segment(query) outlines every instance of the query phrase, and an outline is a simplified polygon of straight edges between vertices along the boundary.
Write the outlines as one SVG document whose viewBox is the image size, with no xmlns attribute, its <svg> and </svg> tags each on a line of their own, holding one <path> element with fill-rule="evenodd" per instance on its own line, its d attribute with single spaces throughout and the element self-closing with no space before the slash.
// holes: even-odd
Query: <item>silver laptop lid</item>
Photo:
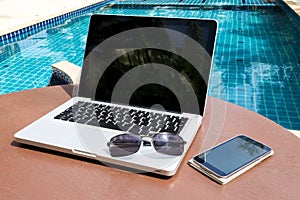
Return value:
<svg viewBox="0 0 300 200">
<path fill-rule="evenodd" d="M 217 27 L 217 23 L 213 20 L 168 18 L 106 15 L 93 15 L 91 18 L 81 76 L 79 91 L 79 96 L 93 99 L 101 101 L 164 110 L 181 113 L 183 112 L 203 115 L 207 91 L 208 81 L 210 72 Z"/>
</svg>

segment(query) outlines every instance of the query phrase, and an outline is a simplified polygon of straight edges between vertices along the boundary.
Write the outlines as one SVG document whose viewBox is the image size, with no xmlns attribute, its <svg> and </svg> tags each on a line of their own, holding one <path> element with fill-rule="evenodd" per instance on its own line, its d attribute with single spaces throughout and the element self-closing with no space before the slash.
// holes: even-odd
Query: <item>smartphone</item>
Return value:
<svg viewBox="0 0 300 200">
<path fill-rule="evenodd" d="M 225 184 L 238 176 L 254 166 L 260 162 L 274 154 L 274 151 L 269 147 L 259 142 L 244 135 L 239 135 L 235 137 L 204 152 L 197 155 L 192 159 L 189 162 L 190 165 L 204 174 L 221 184 Z"/>
</svg>

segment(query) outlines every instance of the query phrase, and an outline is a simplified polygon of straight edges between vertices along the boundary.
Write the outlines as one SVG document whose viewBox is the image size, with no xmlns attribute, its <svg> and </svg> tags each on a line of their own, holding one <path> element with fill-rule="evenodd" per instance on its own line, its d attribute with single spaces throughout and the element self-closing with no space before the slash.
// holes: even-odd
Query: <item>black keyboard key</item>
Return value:
<svg viewBox="0 0 300 200">
<path fill-rule="evenodd" d="M 133 125 L 129 130 L 130 133 L 139 134 L 143 131 L 142 130 L 141 127 L 137 126 L 138 125 Z"/>
<path fill-rule="evenodd" d="M 86 123 L 89 125 L 96 126 L 100 127 L 100 125 L 97 119 L 96 118 L 92 118 L 91 120 Z"/>
<path fill-rule="evenodd" d="M 100 123 L 100 127 L 107 128 L 115 130 L 121 130 L 121 129 L 118 125 L 117 123 L 112 123 L 100 122 L 99 125 Z"/>
<path fill-rule="evenodd" d="M 177 133 L 177 130 L 176 132 L 177 128 L 176 129 L 175 131 L 175 127 L 173 126 L 172 126 L 167 125 L 165 126 L 159 131 L 162 132 Z"/>
<path fill-rule="evenodd" d="M 144 134 L 148 134 L 150 131 L 151 127 L 149 126 L 141 126 L 141 128 L 142 132 L 140 133 Z"/>
<path fill-rule="evenodd" d="M 74 117 L 70 117 L 68 120 L 68 121 L 73 122 L 75 122 Z"/>
<path fill-rule="evenodd" d="M 184 125 L 187 121 L 189 119 L 185 118 L 181 118 L 177 116 L 168 116 L 168 118 L 165 124 L 160 131 L 161 132 L 162 132 L 179 133 L 182 129 Z"/>
<path fill-rule="evenodd" d="M 166 132 L 177 133 L 181 130 L 188 119 L 175 116 L 168 115 L 132 109 L 111 106 L 107 105 L 85 102 L 80 101 L 75 104 L 64 111 L 58 115 L 54 117 L 55 119 L 85 124 L 117 130 L 128 131 L 139 134 L 146 134 L 151 131 L 152 132 Z"/>
<path fill-rule="evenodd" d="M 119 122 L 121 123 L 117 123 L 119 127 L 122 131 L 127 131 L 131 128 L 133 124 L 125 122 Z"/>
<path fill-rule="evenodd" d="M 60 114 L 56 116 L 55 115 L 54 119 L 62 119 L 60 118 L 64 115 Z"/>
<path fill-rule="evenodd" d="M 88 120 L 86 119 L 75 119 L 74 121 L 77 123 L 85 124 Z"/>
<path fill-rule="evenodd" d="M 149 130 L 149 132 L 156 132 L 156 133 L 160 132 L 161 128 L 162 127 L 150 127 Z"/>
</svg>

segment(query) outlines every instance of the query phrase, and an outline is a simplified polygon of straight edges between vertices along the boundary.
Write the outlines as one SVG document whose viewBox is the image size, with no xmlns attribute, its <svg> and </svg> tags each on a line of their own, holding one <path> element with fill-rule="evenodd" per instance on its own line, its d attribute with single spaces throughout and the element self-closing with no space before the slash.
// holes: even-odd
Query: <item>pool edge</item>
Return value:
<svg viewBox="0 0 300 200">
<path fill-rule="evenodd" d="M 8 29 L 4 32 L 0 32 L 0 47 L 4 45 L 18 41 L 24 39 L 29 36 L 51 27 L 58 25 L 62 23 L 62 21 L 81 15 L 81 14 L 90 12 L 102 5 L 104 5 L 109 3 L 113 0 L 101 0 L 91 4 L 85 4 L 64 10 L 52 15 L 42 17 L 34 21 L 19 25 L 13 28 Z"/>
</svg>

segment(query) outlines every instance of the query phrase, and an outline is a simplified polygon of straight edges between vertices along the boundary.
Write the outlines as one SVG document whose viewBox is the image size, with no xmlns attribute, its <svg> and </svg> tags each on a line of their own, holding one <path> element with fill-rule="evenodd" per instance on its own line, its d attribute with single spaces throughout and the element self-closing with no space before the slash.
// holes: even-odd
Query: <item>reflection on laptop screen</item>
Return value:
<svg viewBox="0 0 300 200">
<path fill-rule="evenodd" d="M 79 90 L 79 96 L 91 98 L 100 101 L 150 108 L 165 110 L 179 113 L 184 112 L 203 115 L 205 101 L 207 93 L 207 87 L 211 64 L 211 59 L 215 42 L 216 22 L 211 20 L 187 19 L 162 18 L 156 17 L 144 17 L 101 15 L 93 15 L 91 18 L 84 59 Z"/>
</svg>

